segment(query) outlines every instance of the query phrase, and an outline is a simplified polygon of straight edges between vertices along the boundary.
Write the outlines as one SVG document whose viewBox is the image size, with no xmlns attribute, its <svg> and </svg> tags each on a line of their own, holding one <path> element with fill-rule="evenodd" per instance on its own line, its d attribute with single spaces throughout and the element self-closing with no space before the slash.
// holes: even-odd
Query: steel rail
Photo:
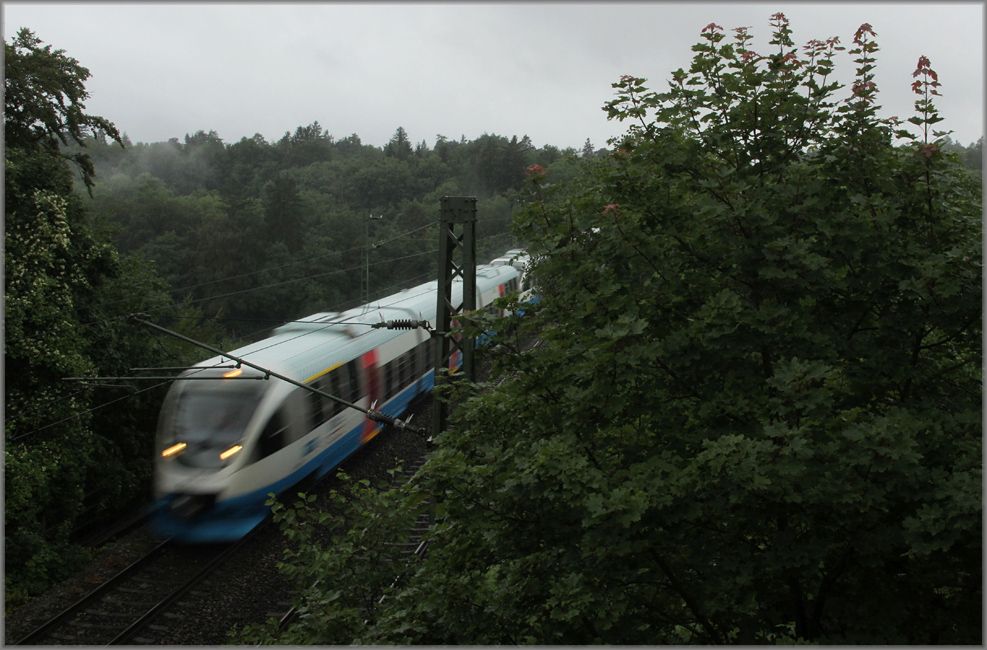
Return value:
<svg viewBox="0 0 987 650">
<path fill-rule="evenodd" d="M 255 528 L 249 533 L 238 541 L 225 549 L 208 563 L 181 586 L 174 590 L 121 632 L 116 635 L 107 645 L 122 645 L 131 640 L 135 633 L 146 625 L 160 613 L 188 591 L 214 572 L 218 566 L 256 535 L 257 531 L 265 527 L 262 525 Z M 265 523 L 270 520 L 266 518 Z"/>
<path fill-rule="evenodd" d="M 160 543 L 145 555 L 129 565 L 100 585 L 83 596 L 54 617 L 12 645 L 32 645 L 58 625 L 74 614 L 80 611 L 86 606 L 115 587 L 117 584 L 160 555 L 172 540 L 168 539 Z"/>
</svg>

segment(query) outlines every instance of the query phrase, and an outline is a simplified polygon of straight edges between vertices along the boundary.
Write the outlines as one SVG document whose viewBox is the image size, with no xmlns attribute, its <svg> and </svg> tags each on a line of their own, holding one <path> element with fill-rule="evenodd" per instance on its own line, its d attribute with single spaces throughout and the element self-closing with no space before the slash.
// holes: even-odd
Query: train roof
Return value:
<svg viewBox="0 0 987 650">
<path fill-rule="evenodd" d="M 426 320 L 435 325 L 437 281 L 433 280 L 398 292 L 366 304 L 341 312 L 319 312 L 282 325 L 274 329 L 269 337 L 230 351 L 233 355 L 301 381 L 309 376 L 313 365 L 324 364 L 327 356 L 324 346 L 331 346 L 339 361 L 354 358 L 408 331 L 373 329 L 373 323 L 401 319 Z M 487 291 L 519 275 L 517 270 L 509 265 L 495 267 L 487 265 L 479 265 L 476 272 L 478 292 Z M 452 285 L 452 299 L 454 303 L 462 300 L 462 278 L 455 278 Z M 196 367 L 208 367 L 229 361 L 226 357 L 215 356 L 199 363 Z"/>
</svg>

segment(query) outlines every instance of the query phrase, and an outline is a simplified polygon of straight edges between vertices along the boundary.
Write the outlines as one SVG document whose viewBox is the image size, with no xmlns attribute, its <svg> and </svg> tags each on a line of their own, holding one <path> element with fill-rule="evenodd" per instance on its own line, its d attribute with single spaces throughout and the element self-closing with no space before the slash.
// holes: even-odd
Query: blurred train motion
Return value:
<svg viewBox="0 0 987 650">
<path fill-rule="evenodd" d="M 320 478 L 379 433 L 382 425 L 367 418 L 363 413 L 293 385 L 244 366 L 234 368 L 229 359 L 215 355 L 180 375 L 212 381 L 175 380 L 164 401 L 157 428 L 154 486 L 155 512 L 152 522 L 156 534 L 189 542 L 222 542 L 241 538 L 265 518 L 269 510 L 264 504 L 270 492 L 280 494 L 306 478 Z M 370 323 L 381 320 L 409 319 L 435 321 L 437 282 L 432 281 L 341 313 L 318 313 L 276 328 L 269 337 L 230 352 L 234 355 L 367 409 L 376 402 L 378 410 L 394 418 L 403 414 L 414 398 L 433 389 L 433 342 L 427 331 L 374 329 Z M 528 259 L 523 250 L 515 249 L 476 270 L 477 310 L 488 306 L 499 297 L 527 290 L 525 269 Z M 462 302 L 462 278 L 452 284 L 453 304 Z M 449 361 L 451 369 L 461 366 L 461 355 L 457 352 Z"/>
</svg>

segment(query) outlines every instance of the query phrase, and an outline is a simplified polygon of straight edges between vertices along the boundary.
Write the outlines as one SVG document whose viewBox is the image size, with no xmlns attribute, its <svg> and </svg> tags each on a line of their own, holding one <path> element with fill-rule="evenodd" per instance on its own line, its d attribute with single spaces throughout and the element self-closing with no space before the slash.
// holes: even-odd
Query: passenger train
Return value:
<svg viewBox="0 0 987 650">
<path fill-rule="evenodd" d="M 166 395 L 157 426 L 152 527 L 156 534 L 189 542 L 222 542 L 241 538 L 268 515 L 267 494 L 280 494 L 307 478 L 323 476 L 379 433 L 383 425 L 367 418 L 363 413 L 243 365 L 238 368 L 228 357 L 215 356 L 182 373 Z M 433 341 L 426 330 L 390 330 L 371 327 L 376 322 L 400 319 L 435 321 L 437 282 L 432 281 L 341 313 L 318 313 L 276 328 L 268 338 L 234 350 L 231 354 L 367 409 L 374 408 L 394 418 L 403 414 L 414 398 L 431 390 L 434 384 Z M 514 249 L 493 264 L 476 267 L 477 309 L 489 307 L 496 298 L 524 289 L 526 254 Z M 462 303 L 462 278 L 452 282 L 452 304 Z M 460 352 L 450 359 L 450 370 L 461 366 Z"/>
</svg>

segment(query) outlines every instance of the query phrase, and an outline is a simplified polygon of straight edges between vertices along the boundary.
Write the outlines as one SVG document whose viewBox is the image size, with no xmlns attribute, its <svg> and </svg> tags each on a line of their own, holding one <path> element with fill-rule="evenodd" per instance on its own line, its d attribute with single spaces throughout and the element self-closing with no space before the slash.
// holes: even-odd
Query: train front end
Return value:
<svg viewBox="0 0 987 650">
<path fill-rule="evenodd" d="M 237 473 L 245 461 L 249 440 L 247 433 L 268 382 L 255 379 L 242 368 L 205 369 L 188 371 L 170 389 L 161 410 L 157 429 L 154 480 L 155 505 L 151 528 L 156 535 L 194 543 L 231 541 L 241 538 L 265 519 L 264 494 L 237 495 Z"/>
</svg>

